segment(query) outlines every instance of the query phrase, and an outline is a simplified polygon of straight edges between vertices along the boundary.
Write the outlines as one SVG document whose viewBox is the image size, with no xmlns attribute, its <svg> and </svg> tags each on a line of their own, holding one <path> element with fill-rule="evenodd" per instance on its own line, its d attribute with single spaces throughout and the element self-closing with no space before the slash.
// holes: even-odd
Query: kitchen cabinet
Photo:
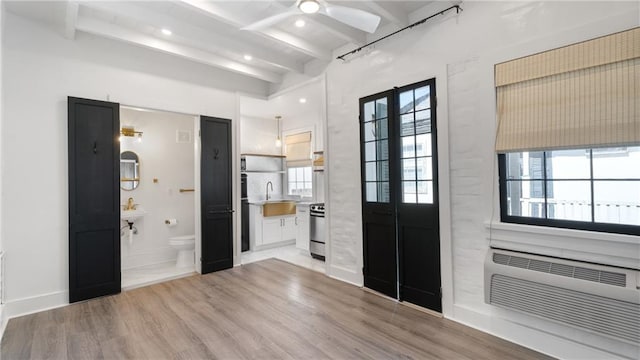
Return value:
<svg viewBox="0 0 640 360">
<path fill-rule="evenodd" d="M 296 208 L 296 247 L 301 250 L 309 251 L 310 233 L 310 220 L 309 205 L 303 204 L 298 204 Z"/>
<path fill-rule="evenodd" d="M 296 215 L 270 216 L 264 218 L 262 211 L 262 205 L 255 204 L 251 204 L 250 242 L 254 245 L 253 249 L 258 249 L 263 246 L 267 247 L 269 245 L 287 242 L 292 242 L 296 240 L 297 233 L 296 220 Z"/>
</svg>

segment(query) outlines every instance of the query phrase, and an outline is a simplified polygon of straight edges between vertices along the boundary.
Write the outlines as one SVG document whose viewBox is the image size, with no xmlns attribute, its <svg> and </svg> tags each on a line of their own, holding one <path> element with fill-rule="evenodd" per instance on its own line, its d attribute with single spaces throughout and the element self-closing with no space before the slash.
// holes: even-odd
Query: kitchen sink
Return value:
<svg viewBox="0 0 640 360">
<path fill-rule="evenodd" d="M 296 213 L 296 203 L 293 201 L 270 201 L 262 204 L 263 212 L 262 212 L 264 217 L 279 216 L 288 215 L 292 215 Z"/>
</svg>

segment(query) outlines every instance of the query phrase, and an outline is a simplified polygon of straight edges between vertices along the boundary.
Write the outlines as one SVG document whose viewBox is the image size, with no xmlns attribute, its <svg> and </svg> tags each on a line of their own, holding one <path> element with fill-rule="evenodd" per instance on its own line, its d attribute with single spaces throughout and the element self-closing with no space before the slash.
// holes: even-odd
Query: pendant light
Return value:
<svg viewBox="0 0 640 360">
<path fill-rule="evenodd" d="M 280 136 L 280 124 L 281 116 L 277 115 L 279 116 L 275 116 L 277 124 L 277 138 L 275 142 L 276 147 L 280 148 L 282 146 L 282 142 Z"/>
</svg>

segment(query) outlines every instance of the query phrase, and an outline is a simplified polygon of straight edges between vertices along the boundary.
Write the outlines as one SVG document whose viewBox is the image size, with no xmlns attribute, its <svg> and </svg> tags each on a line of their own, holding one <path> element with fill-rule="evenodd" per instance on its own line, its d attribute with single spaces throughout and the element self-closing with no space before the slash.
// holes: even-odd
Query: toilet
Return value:
<svg viewBox="0 0 640 360">
<path fill-rule="evenodd" d="M 186 235 L 182 236 L 171 237 L 169 240 L 169 245 L 178 251 L 176 263 L 176 267 L 180 268 L 183 267 L 193 267 L 195 263 L 195 255 L 194 251 L 195 247 L 195 235 Z"/>
</svg>

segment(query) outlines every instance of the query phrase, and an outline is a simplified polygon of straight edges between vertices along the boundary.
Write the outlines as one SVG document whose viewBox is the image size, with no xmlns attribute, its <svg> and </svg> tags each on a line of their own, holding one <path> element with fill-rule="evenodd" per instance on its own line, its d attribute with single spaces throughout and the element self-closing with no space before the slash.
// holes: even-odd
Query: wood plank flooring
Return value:
<svg viewBox="0 0 640 360">
<path fill-rule="evenodd" d="M 544 359 L 544 355 L 448 320 L 437 318 L 312 271 L 279 260 L 271 259 L 203 276 L 197 275 L 22 317 L 10 320 L 1 343 L 1 359 L 298 359 Z"/>
</svg>

